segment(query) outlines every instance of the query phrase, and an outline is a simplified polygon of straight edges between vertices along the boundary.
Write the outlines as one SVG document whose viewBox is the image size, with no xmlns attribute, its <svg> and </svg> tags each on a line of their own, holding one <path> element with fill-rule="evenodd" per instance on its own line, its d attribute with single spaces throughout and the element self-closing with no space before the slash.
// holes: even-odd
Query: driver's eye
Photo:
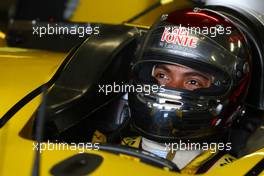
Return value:
<svg viewBox="0 0 264 176">
<path fill-rule="evenodd" d="M 164 72 L 160 71 L 158 71 L 154 74 L 154 78 L 158 81 L 159 84 L 165 84 L 169 83 L 171 79 L 170 79 L 169 75 Z"/>
<path fill-rule="evenodd" d="M 200 85 L 198 81 L 196 80 L 190 80 L 186 82 L 188 83 L 187 84 L 198 86 Z"/>
<path fill-rule="evenodd" d="M 198 80 L 194 79 L 190 79 L 191 80 L 187 80 L 185 83 L 185 86 L 184 87 L 189 90 L 193 90 L 199 88 L 203 88 L 204 86 L 202 82 Z"/>
<path fill-rule="evenodd" d="M 164 73 L 157 73 L 155 76 L 156 78 L 161 79 L 167 79 L 168 80 L 169 79 L 168 76 Z"/>
</svg>

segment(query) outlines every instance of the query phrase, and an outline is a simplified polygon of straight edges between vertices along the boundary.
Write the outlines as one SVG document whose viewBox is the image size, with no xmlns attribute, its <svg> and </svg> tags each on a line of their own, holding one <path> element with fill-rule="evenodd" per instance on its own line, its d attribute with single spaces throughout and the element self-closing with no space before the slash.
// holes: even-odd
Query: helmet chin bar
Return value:
<svg viewBox="0 0 264 176">
<path fill-rule="evenodd" d="M 166 142 L 170 141 L 187 140 L 204 141 L 210 138 L 214 140 L 221 136 L 220 134 L 216 135 L 218 130 L 225 131 L 226 127 L 226 119 L 222 119 L 222 114 L 225 107 L 229 105 L 229 101 L 225 94 L 217 97 L 213 96 L 198 95 L 194 91 L 178 90 L 172 90 L 164 88 L 162 92 L 152 92 L 149 94 L 143 92 L 141 93 L 130 93 L 129 98 L 130 103 L 134 105 L 134 109 L 131 105 L 132 112 L 137 112 L 136 114 L 132 114 L 134 122 L 134 126 L 141 135 L 153 140 L 161 142 L 161 141 Z M 136 109 L 135 107 L 141 107 Z"/>
<path fill-rule="evenodd" d="M 159 135 L 155 135 L 157 134 L 150 133 L 141 128 L 136 125 L 134 121 L 132 121 L 132 125 L 135 129 L 137 131 L 144 137 L 150 140 L 161 143 L 179 143 L 180 141 L 182 142 L 189 143 L 194 142 L 199 143 L 208 142 L 206 143 L 215 142 L 220 142 L 224 141 L 224 138 L 228 130 L 227 128 L 223 128 L 222 127 L 221 132 L 217 129 L 211 129 L 206 132 L 203 132 L 201 136 L 199 133 L 194 133 L 191 135 L 184 135 L 187 133 L 182 133 L 182 135 L 180 136 L 169 136 L 163 135 L 165 136 Z"/>
</svg>

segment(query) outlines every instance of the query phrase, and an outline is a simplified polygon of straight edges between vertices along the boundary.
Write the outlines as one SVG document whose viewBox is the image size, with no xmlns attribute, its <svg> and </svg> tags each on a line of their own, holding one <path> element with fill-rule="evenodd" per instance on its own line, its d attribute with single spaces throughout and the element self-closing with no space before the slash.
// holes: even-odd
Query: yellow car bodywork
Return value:
<svg viewBox="0 0 264 176">
<path fill-rule="evenodd" d="M 1 118 L 13 106 L 25 96 L 51 79 L 66 57 L 66 53 L 59 53 L 44 51 L 4 47 L 0 49 L 0 73 L 1 77 L 0 96 L 0 103 L 1 105 L 0 112 Z M 20 135 L 21 131 L 29 120 L 39 105 L 41 100 L 41 95 L 38 95 L 29 102 L 16 113 L 0 130 L 0 176 L 31 175 L 33 163 L 36 152 L 34 148 L 35 141 L 24 138 Z M 98 150 L 86 150 L 85 153 L 92 153 L 103 157 L 103 163 L 90 175 L 99 176 L 106 175 L 110 176 L 125 175 L 144 175 L 171 176 L 184 175 L 179 173 L 170 171 L 166 168 L 158 168 L 141 162 L 139 158 L 123 155 L 113 154 Z M 251 169 L 264 158 L 264 147 L 263 149 L 243 157 L 221 167 L 215 167 L 211 169 L 206 173 L 201 175 L 208 176 L 233 175 L 243 175 Z M 40 169 L 40 175 L 51 175 L 50 170 L 53 166 L 71 156 L 78 154 L 80 150 L 46 150 L 41 152 Z M 264 171 L 260 174 L 264 176 Z"/>
<path fill-rule="evenodd" d="M 126 21 L 132 17 L 143 11 L 154 4 L 160 0 L 125 0 L 127 1 L 119 0 L 110 1 L 108 0 L 99 0 L 95 1 L 91 0 L 80 0 L 77 7 L 70 20 L 74 22 L 88 22 L 86 21 L 92 22 L 114 24 L 120 24 Z M 153 10 L 139 18 L 134 21 L 135 24 L 148 25 L 152 25 L 159 16 L 164 13 L 168 13 L 177 9 L 179 9 L 192 6 L 192 2 L 185 0 L 178 0 L 173 2 L 173 0 L 163 0 L 164 3 L 165 4 Z"/>
</svg>

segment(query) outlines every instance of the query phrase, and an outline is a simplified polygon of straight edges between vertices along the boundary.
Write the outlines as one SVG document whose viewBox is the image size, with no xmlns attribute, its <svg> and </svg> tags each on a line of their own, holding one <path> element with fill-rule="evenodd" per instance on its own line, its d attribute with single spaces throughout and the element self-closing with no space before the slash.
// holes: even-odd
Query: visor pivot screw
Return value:
<svg viewBox="0 0 264 176">
<path fill-rule="evenodd" d="M 201 11 L 201 9 L 197 7 L 196 6 L 193 10 L 193 12 L 196 12 L 197 13 Z"/>
<path fill-rule="evenodd" d="M 161 19 L 161 21 L 163 21 L 167 19 L 168 15 L 169 14 L 162 14 Z"/>
</svg>

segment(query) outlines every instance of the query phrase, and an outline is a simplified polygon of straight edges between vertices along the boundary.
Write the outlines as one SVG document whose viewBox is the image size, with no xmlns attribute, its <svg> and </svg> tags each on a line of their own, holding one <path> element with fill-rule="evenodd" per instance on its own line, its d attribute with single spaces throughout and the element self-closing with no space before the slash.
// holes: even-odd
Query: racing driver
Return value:
<svg viewBox="0 0 264 176">
<path fill-rule="evenodd" d="M 112 136 L 107 136 L 96 130 L 93 136 L 93 142 L 115 142 L 132 147 L 138 148 L 174 162 L 182 173 L 193 174 L 203 173 L 214 167 L 220 167 L 231 162 L 241 155 L 236 153 L 259 125 L 247 125 L 249 121 L 244 117 L 251 117 L 248 113 L 253 112 L 246 104 L 246 100 L 251 79 L 252 68 L 252 52 L 248 39 L 236 24 L 226 16 L 216 11 L 208 9 L 200 9 L 194 8 L 177 11 L 162 16 L 141 39 L 136 52 L 131 71 L 131 81 L 133 85 L 145 85 L 159 87 L 158 91 L 150 91 L 144 90 L 140 92 L 136 91 L 128 93 L 128 101 L 131 119 L 130 121 L 129 130 L 118 131 L 119 140 L 113 140 Z M 250 126 L 251 130 L 242 130 L 242 125 Z M 243 119 L 245 123 L 237 125 Z M 257 112 L 252 116 L 260 116 Z M 233 128 L 238 125 L 238 129 Z"/>
<path fill-rule="evenodd" d="M 229 142 L 229 133 L 232 122 L 243 115 L 244 106 L 243 102 L 247 93 L 251 74 L 251 65 L 250 50 L 245 37 L 239 29 L 226 17 L 208 9 L 183 10 L 172 13 L 169 15 L 163 15 L 160 20 L 156 23 L 144 37 L 137 52 L 135 61 L 132 68 L 133 78 L 133 84 L 158 85 L 163 88 L 156 92 L 149 94 L 142 92 L 136 92 L 130 93 L 128 98 L 132 120 L 132 125 L 139 135 L 131 137 L 127 137 L 122 140 L 122 144 L 137 147 L 173 161 L 183 173 L 193 174 L 203 172 L 209 169 L 213 166 L 223 164 L 217 162 L 223 157 L 227 157 L 231 161 L 235 158 L 227 154 L 232 147 Z M 206 148 L 200 147 L 212 143 L 222 144 L 217 146 Z M 213 28 L 217 30 L 217 35 L 210 35 L 209 31 Z M 185 143 L 185 149 L 174 148 L 181 143 Z"/>
</svg>

